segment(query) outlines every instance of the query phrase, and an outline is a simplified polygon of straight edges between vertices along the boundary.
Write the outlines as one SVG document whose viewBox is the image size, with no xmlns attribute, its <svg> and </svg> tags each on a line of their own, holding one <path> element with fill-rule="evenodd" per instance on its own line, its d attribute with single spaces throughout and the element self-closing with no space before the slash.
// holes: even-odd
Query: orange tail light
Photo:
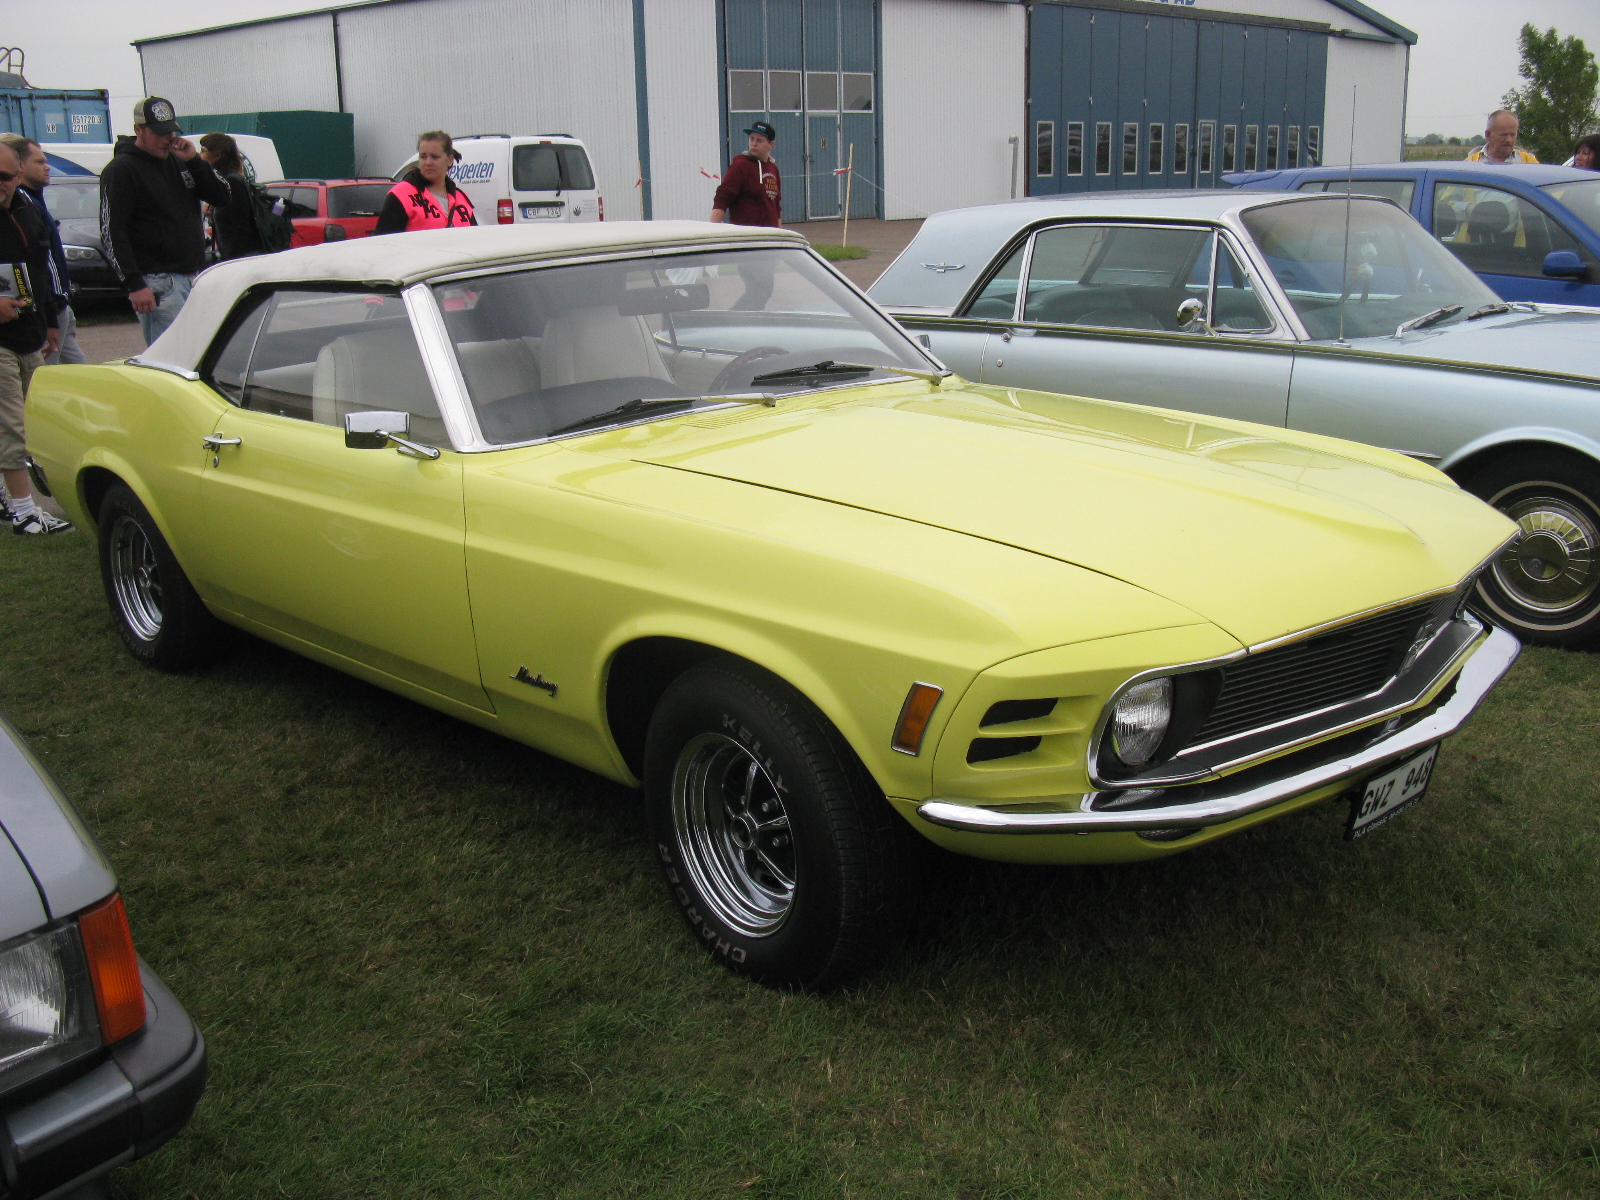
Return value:
<svg viewBox="0 0 1600 1200">
<path fill-rule="evenodd" d="M 146 1018 L 145 1000 L 137 959 L 121 894 L 114 893 L 109 899 L 79 915 L 78 920 L 94 989 L 103 1040 L 106 1044 L 114 1043 L 142 1028 Z"/>
</svg>

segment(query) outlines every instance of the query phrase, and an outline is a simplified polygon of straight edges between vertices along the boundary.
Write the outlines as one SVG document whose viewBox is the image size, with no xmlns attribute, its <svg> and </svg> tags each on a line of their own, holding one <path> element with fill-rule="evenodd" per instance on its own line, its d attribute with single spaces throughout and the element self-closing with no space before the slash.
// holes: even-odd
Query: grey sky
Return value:
<svg viewBox="0 0 1600 1200">
<path fill-rule="evenodd" d="M 1600 2 L 1593 0 L 1435 0 L 1369 0 L 1372 6 L 1420 34 L 1411 59 L 1407 133 L 1471 134 L 1482 130 L 1484 116 L 1508 89 L 1519 85 L 1517 35 L 1523 21 L 1582 37 L 1591 50 L 1600 55 Z M 130 132 L 130 106 L 142 93 L 138 56 L 129 44 L 132 39 L 320 7 L 316 0 L 168 0 L 157 8 L 122 0 L 5 0 L 3 39 L 27 51 L 27 75 L 35 87 L 108 88 L 113 96 L 113 125 L 118 132 Z"/>
</svg>

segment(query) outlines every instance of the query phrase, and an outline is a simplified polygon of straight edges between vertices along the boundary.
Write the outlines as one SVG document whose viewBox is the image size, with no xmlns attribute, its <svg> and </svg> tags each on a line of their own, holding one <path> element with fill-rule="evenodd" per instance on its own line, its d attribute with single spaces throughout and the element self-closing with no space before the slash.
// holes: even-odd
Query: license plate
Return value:
<svg viewBox="0 0 1600 1200">
<path fill-rule="evenodd" d="M 1404 809 L 1423 797 L 1438 753 L 1439 745 L 1435 745 L 1386 773 L 1369 780 L 1353 800 L 1350 819 L 1346 833 L 1346 840 L 1354 840 L 1386 823 Z"/>
<path fill-rule="evenodd" d="M 558 203 L 555 204 L 522 204 L 522 214 L 525 219 L 550 218 L 558 218 L 562 215 L 563 205 Z"/>
</svg>

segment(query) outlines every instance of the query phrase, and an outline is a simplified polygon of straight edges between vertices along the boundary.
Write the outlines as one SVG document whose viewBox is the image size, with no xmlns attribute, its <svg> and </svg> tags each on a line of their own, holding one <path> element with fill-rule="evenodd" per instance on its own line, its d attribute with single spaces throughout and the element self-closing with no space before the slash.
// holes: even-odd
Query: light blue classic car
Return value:
<svg viewBox="0 0 1600 1200">
<path fill-rule="evenodd" d="M 1600 639 L 1600 309 L 1504 302 L 1397 205 L 1387 199 L 1359 196 L 1204 191 L 1091 194 L 1080 199 L 1029 200 L 935 214 L 869 292 L 960 375 L 1009 389 L 1023 409 L 1036 389 L 1233 417 L 1377 444 L 1432 464 L 1519 522 L 1523 537 L 1484 575 L 1479 602 L 1525 640 L 1569 647 Z"/>
</svg>

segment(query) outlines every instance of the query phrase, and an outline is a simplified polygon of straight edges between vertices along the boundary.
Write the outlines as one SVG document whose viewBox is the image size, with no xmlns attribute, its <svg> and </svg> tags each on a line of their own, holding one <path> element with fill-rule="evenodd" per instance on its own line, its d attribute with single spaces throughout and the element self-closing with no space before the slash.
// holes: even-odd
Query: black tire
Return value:
<svg viewBox="0 0 1600 1200">
<path fill-rule="evenodd" d="M 908 839 L 915 837 L 830 722 L 799 693 L 772 675 L 737 661 L 719 660 L 692 668 L 668 687 L 653 715 L 647 737 L 644 778 L 649 819 L 670 894 L 699 942 L 724 965 L 767 985 L 820 990 L 845 982 L 882 956 L 909 908 Z"/>
<path fill-rule="evenodd" d="M 1572 648 L 1600 640 L 1600 471 L 1589 461 L 1556 449 L 1540 454 L 1522 453 L 1497 461 L 1466 479 L 1463 486 L 1516 521 L 1524 533 L 1518 546 L 1491 565 L 1482 578 L 1475 603 L 1492 619 L 1531 643 Z"/>
<path fill-rule="evenodd" d="M 185 671 L 210 659 L 218 647 L 223 626 L 207 610 L 184 573 L 152 517 L 133 491 L 121 483 L 112 486 L 102 501 L 98 516 L 100 569 L 108 603 L 122 641 L 134 658 L 145 666 L 168 672 Z"/>
</svg>

